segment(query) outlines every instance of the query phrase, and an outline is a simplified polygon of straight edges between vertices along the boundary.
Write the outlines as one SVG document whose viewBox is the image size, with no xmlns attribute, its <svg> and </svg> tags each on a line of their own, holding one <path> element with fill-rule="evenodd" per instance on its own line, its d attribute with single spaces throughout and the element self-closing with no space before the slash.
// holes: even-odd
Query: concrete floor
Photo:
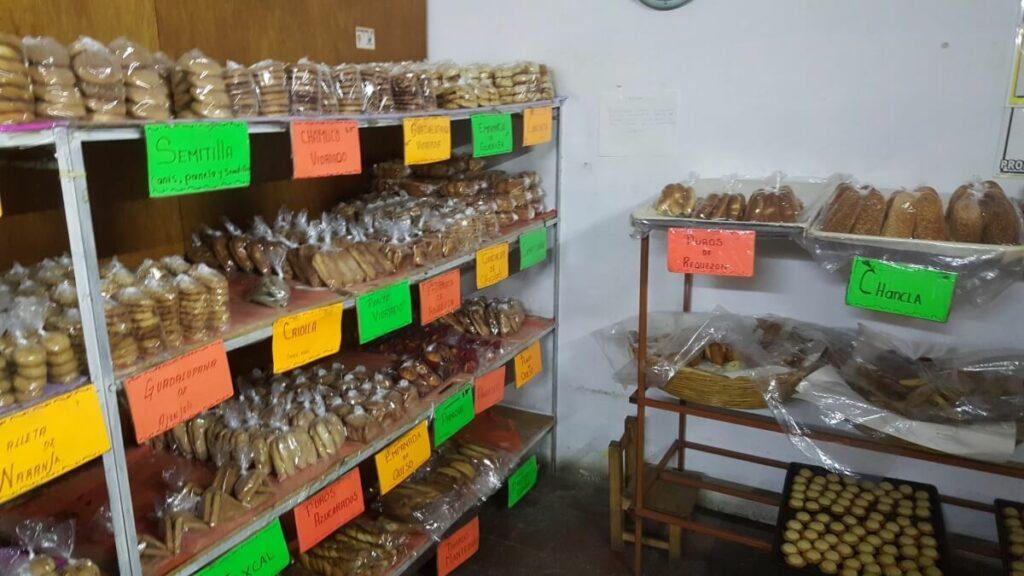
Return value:
<svg viewBox="0 0 1024 576">
<path fill-rule="evenodd" d="M 511 512 L 496 502 L 488 502 L 480 511 L 481 543 L 479 552 L 455 572 L 455 576 L 632 576 L 632 545 L 628 543 L 624 553 L 613 553 L 609 547 L 607 486 L 593 483 L 542 477 L 537 486 Z M 696 534 L 685 534 L 684 539 L 684 558 L 670 565 L 666 551 L 648 549 L 645 553 L 645 576 L 677 575 L 708 576 L 756 575 L 765 576 L 796 574 L 774 564 L 770 556 L 743 546 Z M 1000 564 L 989 561 L 980 562 L 959 555 L 954 557 L 953 573 L 984 576 L 1001 574 Z M 717 519 L 713 513 L 703 512 L 700 517 L 711 522 Z"/>
</svg>

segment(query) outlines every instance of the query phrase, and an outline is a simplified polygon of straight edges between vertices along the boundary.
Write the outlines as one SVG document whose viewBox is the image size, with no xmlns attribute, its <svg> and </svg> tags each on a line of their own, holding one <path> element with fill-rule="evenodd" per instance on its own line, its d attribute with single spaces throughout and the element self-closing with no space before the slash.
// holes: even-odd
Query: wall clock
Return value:
<svg viewBox="0 0 1024 576">
<path fill-rule="evenodd" d="M 660 10 L 672 10 L 683 6 L 689 3 L 692 0 L 640 0 L 642 4 L 653 9 Z"/>
</svg>

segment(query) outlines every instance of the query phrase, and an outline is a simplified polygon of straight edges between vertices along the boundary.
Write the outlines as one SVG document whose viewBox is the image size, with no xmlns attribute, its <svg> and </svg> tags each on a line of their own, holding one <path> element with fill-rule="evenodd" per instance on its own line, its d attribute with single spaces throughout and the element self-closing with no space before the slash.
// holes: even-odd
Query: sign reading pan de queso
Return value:
<svg viewBox="0 0 1024 576">
<path fill-rule="evenodd" d="M 249 186 L 251 182 L 250 157 L 250 143 L 247 125 L 243 122 L 197 123 L 148 125 L 144 128 L 147 162 L 149 197 L 165 197 L 223 189 Z"/>
</svg>

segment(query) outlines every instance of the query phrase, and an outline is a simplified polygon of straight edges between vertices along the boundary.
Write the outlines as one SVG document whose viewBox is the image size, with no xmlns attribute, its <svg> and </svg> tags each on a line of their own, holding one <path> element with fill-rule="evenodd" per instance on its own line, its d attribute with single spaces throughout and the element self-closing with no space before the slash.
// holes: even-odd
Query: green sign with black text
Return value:
<svg viewBox="0 0 1024 576">
<path fill-rule="evenodd" d="M 473 143 L 473 157 L 484 157 L 512 152 L 513 147 L 512 126 L 511 114 L 478 114 L 471 117 L 471 127 Z"/>
<path fill-rule="evenodd" d="M 957 274 L 912 265 L 896 264 L 856 256 L 853 261 L 846 296 L 846 303 L 850 306 L 939 322 L 947 322 L 954 292 Z"/>
<path fill-rule="evenodd" d="M 203 569 L 198 572 L 198 576 L 272 576 L 280 573 L 291 561 L 279 518 Z"/>
<path fill-rule="evenodd" d="M 214 123 L 166 124 L 148 125 L 144 127 L 147 162 L 149 197 L 165 197 L 223 189 L 249 186 L 251 181 L 250 146 L 248 128 L 245 122 L 220 122 Z"/>
</svg>

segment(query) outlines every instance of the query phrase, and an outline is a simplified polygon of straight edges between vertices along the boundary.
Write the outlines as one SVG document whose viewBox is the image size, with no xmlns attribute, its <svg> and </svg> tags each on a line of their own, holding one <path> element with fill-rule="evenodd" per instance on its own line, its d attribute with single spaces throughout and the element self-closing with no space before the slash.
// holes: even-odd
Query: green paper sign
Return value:
<svg viewBox="0 0 1024 576">
<path fill-rule="evenodd" d="M 853 261 L 845 302 L 850 306 L 939 322 L 947 322 L 952 302 L 957 274 L 911 265 L 895 264 L 856 256 Z"/>
<path fill-rule="evenodd" d="M 413 322 L 410 287 L 407 279 L 397 283 L 358 297 L 357 302 L 357 312 L 359 339 L 361 345 Z"/>
<path fill-rule="evenodd" d="M 473 386 L 469 385 L 439 405 L 435 412 L 434 419 L 434 447 L 438 446 L 448 439 L 473 420 L 475 412 L 474 407 Z"/>
<path fill-rule="evenodd" d="M 547 258 L 548 236 L 546 227 L 542 227 L 535 230 L 522 234 L 519 239 L 520 260 L 519 269 L 523 270 L 542 262 Z"/>
<path fill-rule="evenodd" d="M 536 484 L 538 473 L 537 455 L 533 455 L 514 472 L 508 479 L 508 508 L 513 508 Z"/>
<path fill-rule="evenodd" d="M 249 132 L 244 122 L 224 122 L 222 123 L 168 124 L 148 125 L 144 127 L 150 197 L 165 197 L 223 189 L 249 186 L 251 182 Z"/>
<path fill-rule="evenodd" d="M 197 573 L 201 576 L 269 576 L 279 574 L 291 561 L 279 519 L 275 521 Z"/>
<path fill-rule="evenodd" d="M 473 157 L 482 157 L 508 153 L 513 150 L 512 126 L 511 114 L 479 114 L 471 117 L 471 122 L 473 145 Z"/>
</svg>

